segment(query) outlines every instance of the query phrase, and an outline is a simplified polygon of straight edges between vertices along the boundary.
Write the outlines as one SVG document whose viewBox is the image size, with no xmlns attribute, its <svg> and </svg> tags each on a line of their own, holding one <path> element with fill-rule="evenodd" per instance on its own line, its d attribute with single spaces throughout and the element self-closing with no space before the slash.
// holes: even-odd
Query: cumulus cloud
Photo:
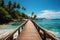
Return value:
<svg viewBox="0 0 60 40">
<path fill-rule="evenodd" d="M 48 10 L 44 10 L 40 12 L 37 17 L 42 18 L 54 19 L 60 19 L 60 11 L 54 11 Z"/>
</svg>

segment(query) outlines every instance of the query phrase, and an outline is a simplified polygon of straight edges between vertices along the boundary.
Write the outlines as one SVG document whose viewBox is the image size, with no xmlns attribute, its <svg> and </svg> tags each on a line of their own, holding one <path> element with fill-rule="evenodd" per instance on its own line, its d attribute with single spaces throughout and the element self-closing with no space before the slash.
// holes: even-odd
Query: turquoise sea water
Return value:
<svg viewBox="0 0 60 40">
<path fill-rule="evenodd" d="M 51 19 L 47 20 L 48 19 L 44 20 L 36 20 L 36 23 L 40 25 L 44 28 L 46 29 L 50 32 L 54 34 L 58 39 L 59 40 L 60 40 L 60 20 L 49 20 Z"/>
<path fill-rule="evenodd" d="M 54 34 L 58 39 L 59 40 L 60 40 L 60 20 L 36 20 L 36 23 L 40 25 L 44 28 L 48 30 L 50 32 Z M 23 22 L 15 22 L 17 23 L 12 22 L 7 25 L 0 26 L 0 38 L 1 38 L 5 35 L 7 35 L 12 31 L 16 29 L 18 25 L 22 23 Z M 17 33 L 13 36 L 16 38 L 18 33 Z M 13 23 L 13 24 L 12 25 L 12 23 Z"/>
<path fill-rule="evenodd" d="M 24 22 L 11 22 L 6 25 L 0 25 L 0 39 L 4 37 L 4 36 L 9 34 L 11 32 L 15 30 L 19 25 L 23 23 Z M 16 38 L 18 34 L 17 31 L 14 36 L 14 38 Z"/>
</svg>

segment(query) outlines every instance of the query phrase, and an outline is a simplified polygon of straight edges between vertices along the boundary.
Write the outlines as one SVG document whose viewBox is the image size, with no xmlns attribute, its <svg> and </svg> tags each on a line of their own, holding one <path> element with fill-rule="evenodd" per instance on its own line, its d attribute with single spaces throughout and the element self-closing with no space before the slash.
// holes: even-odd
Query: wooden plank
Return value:
<svg viewBox="0 0 60 40">
<path fill-rule="evenodd" d="M 20 25 L 14 30 L 7 35 L 2 38 L 1 40 L 7 40 L 11 38 L 11 36 L 13 40 L 13 35 L 19 30 L 20 31 L 20 27 L 26 24 L 27 21 L 24 22 Z M 18 36 L 20 33 L 20 32 L 18 32 Z"/>
<path fill-rule="evenodd" d="M 16 40 L 42 40 L 41 37 L 40 37 L 38 32 L 32 22 L 29 20 L 25 25 L 23 30 L 20 34 Z"/>
<path fill-rule="evenodd" d="M 43 33 L 42 35 L 45 37 L 44 39 L 47 37 L 48 37 L 52 40 L 57 40 L 57 38 L 51 33 L 47 31 L 45 31 L 47 30 L 43 28 L 39 25 L 35 23 L 35 22 L 31 20 L 34 24 L 34 25 L 40 29 Z M 45 33 L 45 34 L 44 35 L 44 33 Z M 46 36 L 46 35 L 47 35 L 48 36 Z"/>
</svg>

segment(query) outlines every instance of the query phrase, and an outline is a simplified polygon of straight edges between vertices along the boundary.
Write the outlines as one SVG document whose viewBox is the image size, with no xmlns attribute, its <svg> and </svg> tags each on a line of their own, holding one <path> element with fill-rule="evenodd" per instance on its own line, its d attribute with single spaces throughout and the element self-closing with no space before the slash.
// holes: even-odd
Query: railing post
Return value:
<svg viewBox="0 0 60 40">
<path fill-rule="evenodd" d="M 18 30 L 18 36 L 20 33 L 20 27 Z"/>
<path fill-rule="evenodd" d="M 13 40 L 13 34 L 10 39 L 11 40 Z"/>
<path fill-rule="evenodd" d="M 22 29 L 23 31 L 23 26 Z"/>
<path fill-rule="evenodd" d="M 40 33 L 40 31 L 39 27 L 37 27 L 38 33 Z"/>
<path fill-rule="evenodd" d="M 34 27 L 37 29 L 37 26 Z"/>
<path fill-rule="evenodd" d="M 4 40 L 13 40 L 13 35 L 8 38 Z"/>
<path fill-rule="evenodd" d="M 46 34 L 43 30 L 44 33 L 43 40 L 46 40 Z"/>
</svg>

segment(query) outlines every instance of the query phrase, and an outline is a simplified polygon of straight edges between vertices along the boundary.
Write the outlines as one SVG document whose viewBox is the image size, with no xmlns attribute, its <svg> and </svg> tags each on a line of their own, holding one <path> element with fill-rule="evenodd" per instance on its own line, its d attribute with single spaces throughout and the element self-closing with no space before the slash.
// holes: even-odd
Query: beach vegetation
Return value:
<svg viewBox="0 0 60 40">
<path fill-rule="evenodd" d="M 5 5 L 4 0 L 0 0 L 0 20 L 1 18 L 0 23 L 2 20 L 2 23 L 9 21 L 11 21 L 11 19 L 23 19 L 24 17 L 24 19 L 29 17 L 29 16 L 25 14 L 25 13 L 20 11 L 20 9 L 24 10 L 25 12 L 26 8 L 20 5 L 20 3 L 13 2 L 13 4 L 11 0 L 9 0 L 8 4 L 6 4 Z M 19 9 L 19 10 L 18 11 L 18 9 Z"/>
</svg>

